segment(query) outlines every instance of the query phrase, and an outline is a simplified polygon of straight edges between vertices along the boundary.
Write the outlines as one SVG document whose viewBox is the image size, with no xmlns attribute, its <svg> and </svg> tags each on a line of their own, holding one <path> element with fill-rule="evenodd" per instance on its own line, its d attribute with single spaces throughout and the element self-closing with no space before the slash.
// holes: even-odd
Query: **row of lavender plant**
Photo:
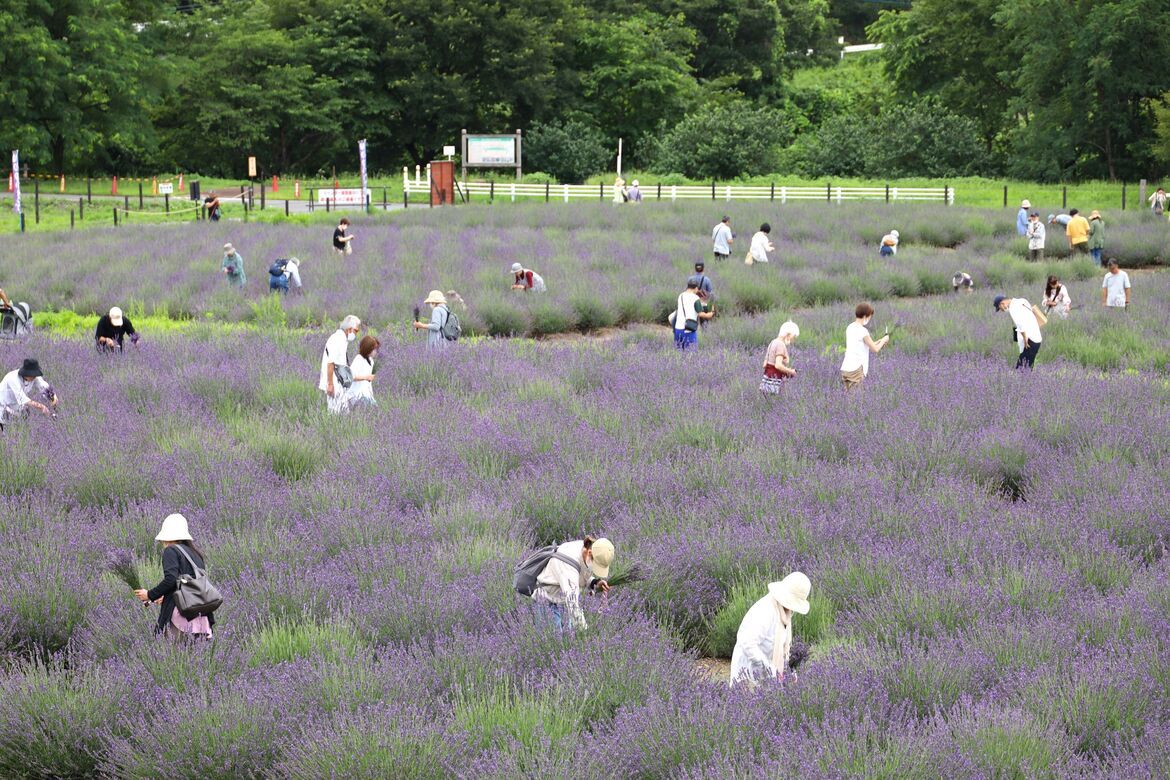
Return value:
<svg viewBox="0 0 1170 780">
<path fill-rule="evenodd" d="M 320 227 L 206 223 L 11 238 L 0 244 L 0 284 L 35 308 L 101 313 L 118 304 L 131 315 L 145 313 L 197 320 L 283 322 L 296 326 L 321 324 L 358 310 L 374 323 L 405 322 L 429 289 L 457 290 L 470 306 L 463 316 L 470 333 L 539 335 L 640 322 L 663 322 L 696 259 L 710 261 L 710 230 L 727 204 L 691 204 L 623 209 L 599 206 L 442 209 L 354 219 L 356 255 L 344 258 L 332 254 L 328 230 Z M 1063 235 L 1049 238 L 1049 261 L 1039 265 L 1025 262 L 1026 244 L 1014 234 L 1010 214 L 930 205 L 770 206 L 754 203 L 733 208 L 738 236 L 731 262 L 709 267 L 724 314 L 751 313 L 829 302 L 927 295 L 949 291 L 952 274 L 965 270 L 982 286 L 1031 281 L 1038 273 L 1085 279 L 1095 272 L 1087 260 L 1068 261 Z M 1109 252 L 1131 265 L 1163 262 L 1170 254 L 1167 225 L 1125 213 L 1109 223 Z M 272 259 L 299 256 L 306 292 L 276 303 L 268 299 L 267 268 Z M 764 221 L 772 221 L 776 254 L 769 266 L 745 267 L 742 261 L 751 234 Z M 539 297 L 510 293 L 508 269 L 514 261 L 537 270 L 547 281 L 550 293 Z M 249 282 L 244 292 L 228 287 L 220 270 L 221 246 L 231 240 L 243 255 Z M 876 249 L 882 234 L 896 225 L 904 243 L 896 259 L 878 259 Z"/>
<path fill-rule="evenodd" d="M 1167 572 L 1170 388 L 1147 372 L 1102 375 L 1063 361 L 1018 374 L 1000 356 L 881 353 L 861 393 L 839 390 L 836 355 L 795 348 L 799 377 L 771 402 L 756 393 L 762 359 L 756 351 L 713 347 L 679 355 L 663 340 L 560 346 L 508 341 L 461 345 L 440 356 L 387 337 L 375 384 L 380 406 L 367 415 L 329 418 L 315 380 L 322 338 L 280 333 L 157 339 L 120 358 L 98 358 L 87 344 L 46 339 L 0 344 L 0 364 L 37 354 L 64 403 L 61 416 L 10 426 L 2 440 L 0 540 L 0 776 L 157 776 L 176 772 L 205 777 L 504 777 L 577 774 L 643 777 L 1164 775 L 1170 765 L 1170 579 Z M 538 628 L 510 590 L 510 566 L 527 548 L 586 532 L 605 533 L 618 545 L 617 569 L 642 565 L 647 579 L 589 603 L 590 632 L 563 637 Z M 184 511 L 226 597 L 214 647 L 173 649 L 152 636 L 153 618 L 105 568 L 113 558 L 131 562 L 148 582 L 158 577 L 157 526 L 167 512 Z M 812 654 L 795 684 L 735 692 L 694 672 L 695 655 L 727 656 L 740 617 L 768 581 L 798 567 L 814 581 L 812 612 L 795 623 Z"/>
</svg>

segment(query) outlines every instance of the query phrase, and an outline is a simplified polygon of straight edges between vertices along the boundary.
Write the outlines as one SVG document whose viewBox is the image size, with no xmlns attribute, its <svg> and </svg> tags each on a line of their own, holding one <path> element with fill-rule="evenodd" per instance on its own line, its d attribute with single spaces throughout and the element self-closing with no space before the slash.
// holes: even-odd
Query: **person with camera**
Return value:
<svg viewBox="0 0 1170 780">
<path fill-rule="evenodd" d="M 870 353 L 879 353 L 890 341 L 889 333 L 874 341 L 867 327 L 876 311 L 870 303 L 861 303 L 855 309 L 855 320 L 846 329 L 846 341 L 845 354 L 840 370 L 841 378 L 846 390 L 860 386 L 868 374 Z"/>
</svg>

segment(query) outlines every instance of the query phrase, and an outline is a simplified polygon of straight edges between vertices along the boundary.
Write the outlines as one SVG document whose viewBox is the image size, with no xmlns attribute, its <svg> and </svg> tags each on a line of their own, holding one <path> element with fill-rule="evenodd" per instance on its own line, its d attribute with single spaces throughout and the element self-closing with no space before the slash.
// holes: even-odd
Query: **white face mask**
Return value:
<svg viewBox="0 0 1170 780">
<path fill-rule="evenodd" d="M 355 340 L 356 334 L 353 332 L 347 332 L 346 336 L 347 340 L 347 341 L 351 342 Z"/>
</svg>

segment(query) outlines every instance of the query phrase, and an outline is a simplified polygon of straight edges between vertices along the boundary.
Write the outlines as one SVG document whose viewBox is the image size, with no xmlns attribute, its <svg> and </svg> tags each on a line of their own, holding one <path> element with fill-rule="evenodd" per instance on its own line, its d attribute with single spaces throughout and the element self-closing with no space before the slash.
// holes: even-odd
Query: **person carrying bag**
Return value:
<svg viewBox="0 0 1170 780">
<path fill-rule="evenodd" d="M 165 518 L 156 540 L 164 544 L 162 558 L 163 578 L 152 590 L 136 589 L 133 594 L 144 603 L 154 603 L 161 606 L 156 631 L 174 642 L 213 638 L 214 613 L 222 604 L 222 595 L 209 580 L 203 555 L 195 546 L 185 516 L 175 513 Z"/>
</svg>

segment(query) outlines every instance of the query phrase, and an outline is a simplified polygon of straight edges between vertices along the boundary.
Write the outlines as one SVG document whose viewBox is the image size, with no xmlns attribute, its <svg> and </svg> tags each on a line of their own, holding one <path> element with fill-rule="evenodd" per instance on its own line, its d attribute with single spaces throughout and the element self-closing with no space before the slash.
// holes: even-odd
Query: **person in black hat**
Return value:
<svg viewBox="0 0 1170 780">
<path fill-rule="evenodd" d="M 9 372 L 0 382 L 0 430 L 10 421 L 26 413 L 30 407 L 38 410 L 47 415 L 52 414 L 59 401 L 52 388 L 43 377 L 43 373 L 36 359 L 26 358 L 19 369 Z M 44 397 L 48 404 L 41 403 L 32 399 L 31 395 L 39 395 Z"/>
</svg>

